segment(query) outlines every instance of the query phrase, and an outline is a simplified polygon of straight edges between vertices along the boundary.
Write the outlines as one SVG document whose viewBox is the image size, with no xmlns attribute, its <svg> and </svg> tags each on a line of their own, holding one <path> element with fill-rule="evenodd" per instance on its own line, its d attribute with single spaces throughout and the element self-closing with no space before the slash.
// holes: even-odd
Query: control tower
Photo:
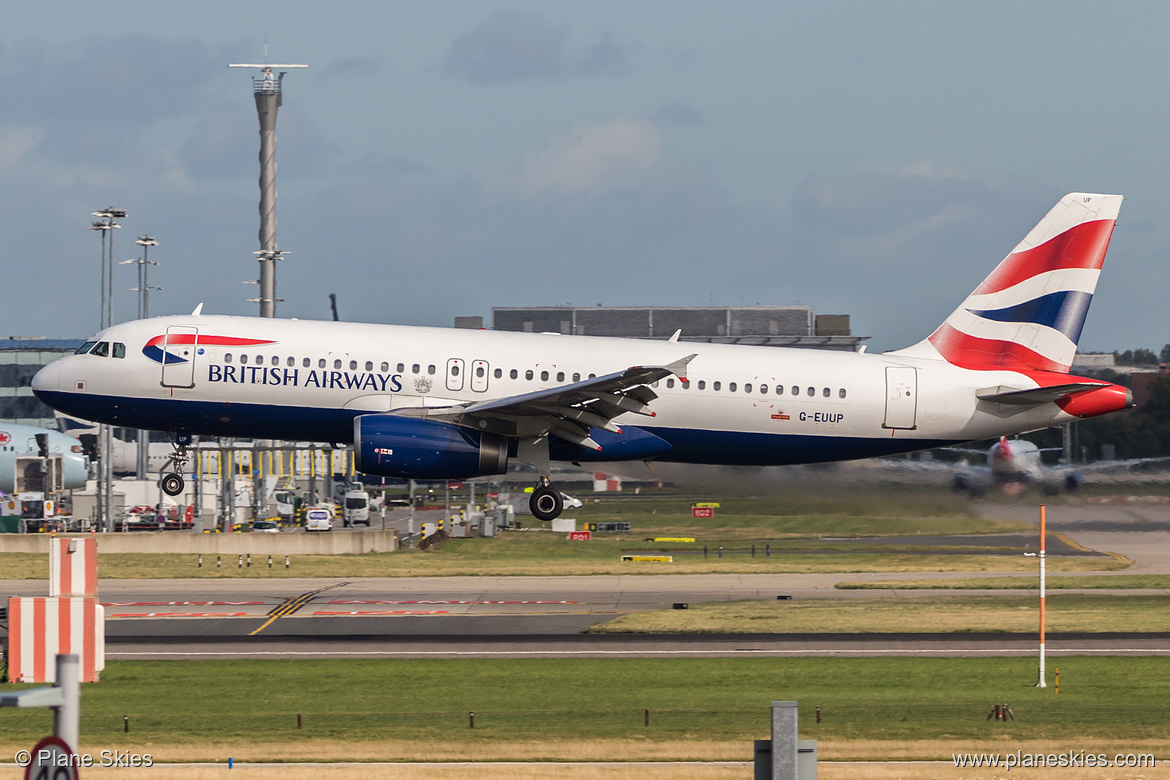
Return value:
<svg viewBox="0 0 1170 780">
<path fill-rule="evenodd" d="M 277 111 L 282 102 L 281 84 L 287 70 L 308 68 L 303 64 L 228 64 L 229 68 L 255 68 L 261 70 L 261 75 L 253 78 L 253 89 L 260 127 L 260 207 L 259 251 L 255 252 L 260 262 L 259 297 L 250 301 L 260 302 L 260 317 L 272 318 L 276 316 L 276 262 L 283 253 L 278 248 L 276 237 L 276 164 L 275 160 Z"/>
</svg>

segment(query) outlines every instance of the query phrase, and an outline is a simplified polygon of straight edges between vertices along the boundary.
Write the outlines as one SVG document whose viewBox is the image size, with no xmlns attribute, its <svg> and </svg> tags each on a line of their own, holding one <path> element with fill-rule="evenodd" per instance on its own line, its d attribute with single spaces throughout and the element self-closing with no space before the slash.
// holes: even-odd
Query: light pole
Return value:
<svg viewBox="0 0 1170 780">
<path fill-rule="evenodd" d="M 102 231 L 102 316 L 101 326 L 103 330 L 113 324 L 113 279 L 112 275 L 113 255 L 113 230 L 122 227 L 114 220 L 127 218 L 128 212 L 124 209 L 108 207 L 103 210 L 93 212 L 92 215 L 104 221 L 91 223 L 90 229 Z M 99 482 L 99 515 L 104 515 L 104 531 L 113 532 L 113 496 L 112 447 L 111 432 L 108 425 L 101 425 L 102 453 L 102 473 Z M 109 246 L 107 251 L 106 244 L 106 235 L 109 235 Z M 104 502 L 100 495 L 104 490 Z"/>
<path fill-rule="evenodd" d="M 148 280 L 149 265 L 158 265 L 157 261 L 149 261 L 148 256 L 149 247 L 158 245 L 157 241 L 149 235 L 142 235 L 134 242 L 143 248 L 143 256 L 140 258 L 123 260 L 120 264 L 136 264 L 138 268 L 138 286 L 129 289 L 138 293 L 138 304 L 137 319 L 145 319 L 149 317 L 149 306 L 148 302 L 150 289 L 162 291 L 162 286 L 150 286 Z M 146 479 L 148 468 L 148 454 L 149 440 L 148 433 L 140 428 L 137 433 L 136 466 L 136 478 L 141 481 Z"/>
</svg>

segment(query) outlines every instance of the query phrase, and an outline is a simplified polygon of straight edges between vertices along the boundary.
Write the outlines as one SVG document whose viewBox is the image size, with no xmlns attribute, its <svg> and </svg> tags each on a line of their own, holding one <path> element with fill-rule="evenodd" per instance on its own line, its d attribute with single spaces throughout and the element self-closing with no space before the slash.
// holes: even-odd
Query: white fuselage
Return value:
<svg viewBox="0 0 1170 780">
<path fill-rule="evenodd" d="M 639 366 L 665 365 L 693 353 L 685 382 L 671 377 L 654 383 L 653 417 L 626 414 L 616 422 L 650 431 L 673 445 L 662 461 L 770 465 L 852 459 L 1003 436 L 1076 420 L 1053 403 L 1009 407 L 976 398 L 988 388 L 1034 389 L 1038 383 L 1023 371 L 963 369 L 941 360 L 907 356 L 700 343 L 200 315 L 138 320 L 112 327 L 92 338 L 112 345 L 106 356 L 79 354 L 60 359 L 38 373 L 33 387 L 39 397 L 68 414 L 111 424 L 197 434 L 349 442 L 354 416 L 513 397 Z M 172 342 L 166 355 L 157 345 L 168 333 L 192 336 L 181 354 Z"/>
</svg>

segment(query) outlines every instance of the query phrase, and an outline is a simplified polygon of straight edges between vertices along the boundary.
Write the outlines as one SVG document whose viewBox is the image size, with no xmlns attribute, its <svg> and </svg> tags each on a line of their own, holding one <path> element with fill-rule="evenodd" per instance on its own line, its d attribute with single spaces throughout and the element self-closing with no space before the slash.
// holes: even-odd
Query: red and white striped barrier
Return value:
<svg viewBox="0 0 1170 780">
<path fill-rule="evenodd" d="M 81 682 L 95 682 L 104 666 L 104 610 L 94 597 L 10 597 L 8 601 L 8 677 L 11 682 L 40 683 L 54 683 L 56 674 L 55 655 L 73 653 L 81 657 Z"/>
<path fill-rule="evenodd" d="M 98 593 L 97 558 L 97 539 L 90 537 L 53 537 L 50 541 L 50 597 L 96 597 Z"/>
<path fill-rule="evenodd" d="M 616 475 L 612 475 L 602 472 L 594 472 L 593 489 L 594 492 L 621 492 L 621 478 Z"/>
</svg>

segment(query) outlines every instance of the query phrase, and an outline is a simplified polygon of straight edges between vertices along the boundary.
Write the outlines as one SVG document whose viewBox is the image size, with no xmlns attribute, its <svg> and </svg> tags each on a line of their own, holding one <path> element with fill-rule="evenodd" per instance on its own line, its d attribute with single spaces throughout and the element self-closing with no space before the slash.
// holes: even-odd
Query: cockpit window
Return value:
<svg viewBox="0 0 1170 780">
<path fill-rule="evenodd" d="M 124 343 L 118 343 L 116 341 L 113 345 L 113 357 L 120 359 L 125 358 L 126 352 L 126 348 Z"/>
<path fill-rule="evenodd" d="M 90 354 L 101 357 L 109 357 L 109 342 L 103 342 L 105 341 L 99 343 L 95 346 Z"/>
<path fill-rule="evenodd" d="M 90 351 L 97 343 L 96 341 L 89 341 L 82 344 L 75 352 L 75 354 L 80 355 L 89 353 Z"/>
</svg>

